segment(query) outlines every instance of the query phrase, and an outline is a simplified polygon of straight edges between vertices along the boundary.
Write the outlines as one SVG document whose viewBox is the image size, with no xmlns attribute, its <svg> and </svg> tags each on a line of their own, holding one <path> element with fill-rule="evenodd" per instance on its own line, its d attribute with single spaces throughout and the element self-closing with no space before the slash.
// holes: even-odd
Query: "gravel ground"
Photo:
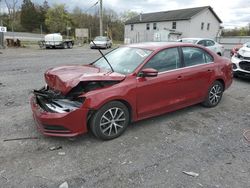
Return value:
<svg viewBox="0 0 250 188">
<path fill-rule="evenodd" d="M 132 124 L 122 136 L 114 140 L 108 141 L 102 141 L 98 140 L 90 134 L 86 134 L 73 139 L 46 137 L 40 134 L 36 129 L 31 114 L 29 103 L 30 92 L 35 88 L 39 88 L 44 85 L 43 73 L 48 68 L 60 65 L 86 63 L 91 62 L 99 56 L 99 51 L 81 47 L 77 47 L 71 50 L 41 50 L 37 48 L 19 49 L 6 49 L 1 51 L 0 58 L 0 188 L 48 188 L 59 187 L 62 183 L 67 182 L 69 188 L 92 187 L 147 187 L 182 188 L 250 188 L 250 143 L 243 138 L 244 130 L 250 129 L 250 80 L 235 79 L 233 85 L 224 94 L 222 101 L 217 107 L 208 109 L 198 105 L 190 107 L 171 113 Z M 38 137 L 38 139 L 33 139 L 17 141 L 3 141 L 7 138 Z M 187 176 L 183 171 L 199 173 L 198 177 Z M 49 147 L 61 147 L 59 150 L 50 151 Z"/>
</svg>

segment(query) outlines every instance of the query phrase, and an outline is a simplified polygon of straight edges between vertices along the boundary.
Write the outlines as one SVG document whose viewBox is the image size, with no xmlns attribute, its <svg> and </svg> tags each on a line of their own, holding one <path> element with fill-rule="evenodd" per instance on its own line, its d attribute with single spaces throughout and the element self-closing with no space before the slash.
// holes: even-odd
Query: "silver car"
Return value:
<svg viewBox="0 0 250 188">
<path fill-rule="evenodd" d="M 201 38 L 183 38 L 177 41 L 180 41 L 178 42 L 191 43 L 201 45 L 207 48 L 221 56 L 224 54 L 224 46 L 218 43 L 211 39 Z"/>
<path fill-rule="evenodd" d="M 90 47 L 91 49 L 96 48 L 105 48 L 105 49 L 113 47 L 112 46 L 112 40 L 105 36 L 96 36 L 94 40 L 90 42 Z"/>
</svg>

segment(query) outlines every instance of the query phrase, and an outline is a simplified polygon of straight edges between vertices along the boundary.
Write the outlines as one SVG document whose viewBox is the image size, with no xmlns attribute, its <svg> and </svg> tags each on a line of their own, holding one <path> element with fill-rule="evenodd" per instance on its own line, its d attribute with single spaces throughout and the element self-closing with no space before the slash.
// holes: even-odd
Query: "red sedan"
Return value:
<svg viewBox="0 0 250 188">
<path fill-rule="evenodd" d="M 31 100 L 33 115 L 39 130 L 45 135 L 70 137 L 85 133 L 90 129 L 96 137 L 106 140 L 115 138 L 121 135 L 125 130 L 130 122 L 132 122 L 155 116 L 196 104 L 201 103 L 207 107 L 214 107 L 220 102 L 223 92 L 232 84 L 232 70 L 231 63 L 228 59 L 221 57 L 205 48 L 193 44 L 173 43 L 143 43 L 124 46 L 117 48 L 94 62 L 87 65 L 57 67 L 49 70 L 45 74 L 46 86 L 39 90 L 34 90 L 34 94 Z"/>
</svg>

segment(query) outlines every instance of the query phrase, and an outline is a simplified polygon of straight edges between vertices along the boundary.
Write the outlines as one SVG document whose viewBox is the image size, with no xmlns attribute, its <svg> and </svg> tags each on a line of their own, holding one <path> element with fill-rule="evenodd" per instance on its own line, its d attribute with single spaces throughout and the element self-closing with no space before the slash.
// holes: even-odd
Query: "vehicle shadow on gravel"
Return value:
<svg viewBox="0 0 250 188">
<path fill-rule="evenodd" d="M 75 138 L 73 138 L 73 142 L 77 144 L 83 144 L 87 142 L 91 142 L 91 144 L 96 144 L 104 142 L 112 142 L 115 140 L 120 140 L 118 141 L 129 139 L 131 139 L 131 137 L 138 137 L 145 136 L 145 132 L 148 132 L 148 134 L 152 134 L 152 132 L 164 131 L 168 136 L 169 135 L 174 131 L 181 131 L 186 132 L 190 130 L 193 134 L 197 128 L 198 124 L 193 120 L 185 121 L 187 119 L 177 122 L 176 123 L 176 119 L 181 118 L 185 115 L 191 115 L 193 116 L 196 112 L 203 116 L 204 114 L 204 118 L 210 118 L 214 116 L 205 113 L 207 109 L 203 107 L 199 104 L 192 106 L 172 112 L 166 113 L 162 115 L 150 118 L 136 122 L 130 124 L 127 128 L 123 135 L 113 140 L 107 141 L 103 141 L 94 137 L 94 135 L 90 132 L 87 133 L 83 135 L 81 135 Z M 58 139 L 63 141 L 66 139 L 64 138 L 51 138 L 54 139 Z M 204 113 L 202 113 L 203 111 L 204 109 Z M 66 140 L 70 140 L 72 139 L 68 139 Z"/>
<path fill-rule="evenodd" d="M 166 130 L 167 135 L 172 134 L 169 132 L 176 131 L 182 131 L 186 132 L 188 128 L 189 129 L 193 129 L 197 128 L 198 125 L 191 119 L 185 122 L 186 118 L 187 117 L 183 118 L 186 114 L 187 116 L 192 115 L 192 117 L 195 113 L 199 113 L 206 110 L 205 108 L 204 108 L 199 104 L 191 106 L 179 110 L 163 114 L 162 115 L 143 120 L 133 123 L 129 127 L 127 131 L 128 135 L 131 131 L 135 132 L 135 131 L 139 133 L 142 129 L 147 129 L 149 125 L 150 127 L 148 131 L 149 131 L 154 128 L 162 131 Z"/>
<path fill-rule="evenodd" d="M 245 83 L 250 83 L 250 78 L 249 78 L 238 77 L 233 79 L 236 81 L 237 81 Z"/>
</svg>

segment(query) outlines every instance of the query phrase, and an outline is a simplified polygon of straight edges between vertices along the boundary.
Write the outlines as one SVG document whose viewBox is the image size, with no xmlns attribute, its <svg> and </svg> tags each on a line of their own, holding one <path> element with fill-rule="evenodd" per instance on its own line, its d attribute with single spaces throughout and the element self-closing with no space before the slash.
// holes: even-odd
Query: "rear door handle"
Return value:
<svg viewBox="0 0 250 188">
<path fill-rule="evenodd" d="M 210 69 L 206 70 L 209 72 L 212 72 L 212 70 Z"/>
</svg>

